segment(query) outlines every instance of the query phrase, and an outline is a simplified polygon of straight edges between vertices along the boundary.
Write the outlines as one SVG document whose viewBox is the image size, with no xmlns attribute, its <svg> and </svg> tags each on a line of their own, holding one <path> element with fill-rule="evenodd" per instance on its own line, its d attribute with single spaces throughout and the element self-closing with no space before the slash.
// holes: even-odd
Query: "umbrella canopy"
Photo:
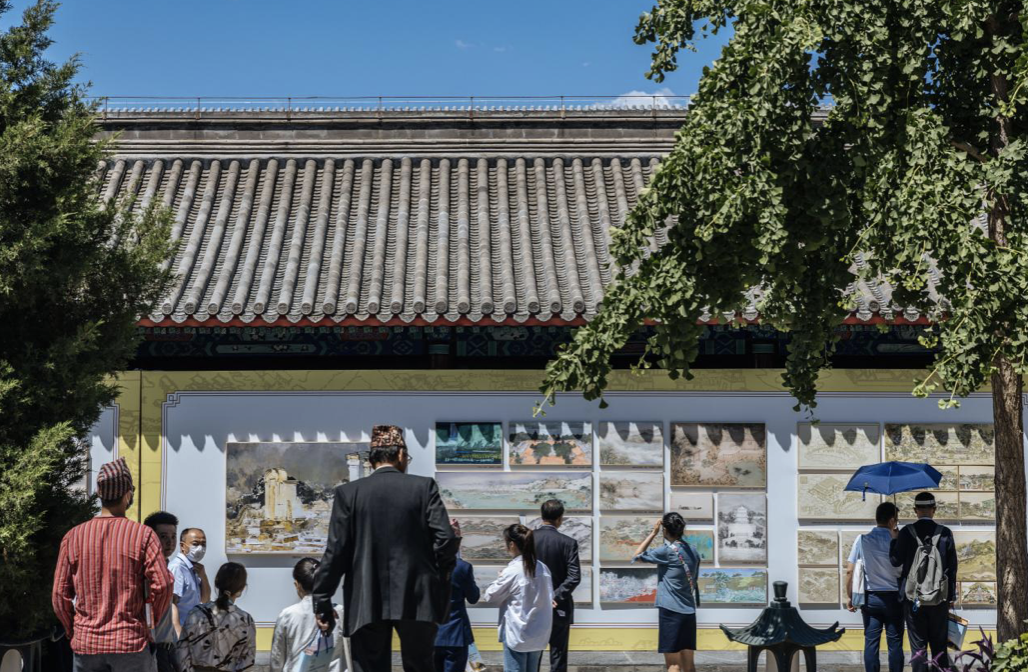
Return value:
<svg viewBox="0 0 1028 672">
<path fill-rule="evenodd" d="M 868 492 L 885 495 L 914 490 L 928 489 L 938 487 L 942 477 L 940 472 L 927 464 L 891 461 L 862 467 L 855 473 L 844 490 L 866 493 Z"/>
</svg>

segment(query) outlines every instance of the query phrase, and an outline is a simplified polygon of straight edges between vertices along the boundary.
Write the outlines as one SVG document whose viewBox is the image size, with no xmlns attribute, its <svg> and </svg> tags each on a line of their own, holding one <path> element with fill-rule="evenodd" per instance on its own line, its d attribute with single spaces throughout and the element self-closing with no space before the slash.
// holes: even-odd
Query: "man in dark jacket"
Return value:
<svg viewBox="0 0 1028 672">
<path fill-rule="evenodd" d="M 435 643 L 435 672 L 464 672 L 467 666 L 469 647 L 474 641 L 466 604 L 476 604 L 480 597 L 480 590 L 475 581 L 473 566 L 459 557 L 451 579 L 450 611 L 448 620 L 439 627 Z M 450 524 L 459 541 L 461 537 L 459 522 L 455 518 Z"/>
<path fill-rule="evenodd" d="M 900 592 L 912 655 L 911 664 L 912 672 L 925 672 L 928 668 L 928 648 L 933 659 L 941 654 L 939 664 L 944 669 L 949 669 L 949 660 L 947 651 L 949 611 L 956 598 L 956 582 L 958 563 L 954 538 L 949 528 L 934 521 L 936 506 L 934 495 L 928 492 L 921 492 L 915 498 L 915 512 L 918 518 L 917 522 L 905 526 L 891 543 L 890 560 L 893 566 L 901 567 Z M 911 602 L 906 595 L 906 584 L 919 546 L 922 542 L 931 548 L 936 535 L 938 539 L 937 545 L 948 590 L 946 600 L 936 605 L 925 605 Z"/>
<path fill-rule="evenodd" d="M 391 645 L 393 629 L 399 635 L 405 672 L 431 672 L 437 625 L 446 620 L 449 605 L 450 579 L 458 548 L 435 479 L 405 475 L 411 460 L 400 427 L 376 426 L 373 430 L 369 460 L 375 470 L 370 476 L 336 487 L 326 551 L 315 578 L 313 604 L 319 627 L 328 632 L 336 619 L 331 600 L 343 576 L 344 634 L 350 637 L 355 672 L 388 672 L 391 668 Z"/>
<path fill-rule="evenodd" d="M 542 525 L 533 533 L 537 559 L 548 567 L 551 573 L 554 591 L 554 604 L 553 622 L 550 639 L 550 672 L 566 672 L 570 626 L 573 622 L 574 604 L 572 593 L 581 581 L 578 541 L 557 531 L 563 521 L 564 507 L 560 500 L 553 499 L 545 502 L 541 508 Z"/>
</svg>

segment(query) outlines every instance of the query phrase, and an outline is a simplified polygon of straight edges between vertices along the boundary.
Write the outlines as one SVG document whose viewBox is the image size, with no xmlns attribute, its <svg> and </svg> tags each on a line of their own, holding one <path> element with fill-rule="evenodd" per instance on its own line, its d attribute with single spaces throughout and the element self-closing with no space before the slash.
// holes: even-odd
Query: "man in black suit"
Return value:
<svg viewBox="0 0 1028 672">
<path fill-rule="evenodd" d="M 568 646 L 570 626 L 573 622 L 574 604 L 572 593 L 581 581 L 581 574 L 578 544 L 576 540 L 558 531 L 564 516 L 564 506 L 559 500 L 553 499 L 545 502 L 541 508 L 542 525 L 533 532 L 537 559 L 548 567 L 551 573 L 554 591 L 554 605 L 553 622 L 550 639 L 550 672 L 566 672 Z"/>
<path fill-rule="evenodd" d="M 433 652 L 438 624 L 446 620 L 449 605 L 450 575 L 455 564 L 458 544 L 434 479 L 405 475 L 411 459 L 399 427 L 382 425 L 373 428 L 369 461 L 375 470 L 370 476 L 336 487 L 327 547 L 315 577 L 313 604 L 319 627 L 328 632 L 334 625 L 333 595 L 343 577 L 344 632 L 350 639 L 355 672 L 389 672 L 391 668 L 391 645 L 393 629 L 399 634 L 404 672 L 432 672 Z"/>
<path fill-rule="evenodd" d="M 890 544 L 890 560 L 893 566 L 901 567 L 900 592 L 912 654 L 911 667 L 913 672 L 925 672 L 928 668 L 927 652 L 930 647 L 932 659 L 942 654 L 938 662 L 943 669 L 949 669 L 949 659 L 947 651 L 948 635 L 948 620 L 950 609 L 956 598 L 956 582 L 958 563 L 954 538 L 949 528 L 934 521 L 936 503 L 933 493 L 921 492 L 915 498 L 915 513 L 918 518 L 917 522 L 905 526 Z M 937 548 L 941 559 L 947 587 L 946 599 L 934 606 L 911 602 L 906 592 L 907 581 L 919 546 L 922 542 L 930 548 L 938 535 Z"/>
</svg>

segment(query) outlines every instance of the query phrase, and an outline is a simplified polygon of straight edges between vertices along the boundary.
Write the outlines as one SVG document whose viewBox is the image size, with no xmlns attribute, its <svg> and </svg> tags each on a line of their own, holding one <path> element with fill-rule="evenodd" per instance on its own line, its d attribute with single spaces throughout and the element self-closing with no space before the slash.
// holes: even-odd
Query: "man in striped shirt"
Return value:
<svg viewBox="0 0 1028 672">
<path fill-rule="evenodd" d="M 124 457 L 101 467 L 96 483 L 102 506 L 100 515 L 70 530 L 62 541 L 54 581 L 52 599 L 54 610 L 68 634 L 74 654 L 74 672 L 155 672 L 155 663 L 149 645 L 152 641 L 150 627 L 159 621 L 170 606 L 172 582 L 157 535 L 148 527 L 127 519 L 125 515 L 133 500 L 134 486 Z"/>
</svg>

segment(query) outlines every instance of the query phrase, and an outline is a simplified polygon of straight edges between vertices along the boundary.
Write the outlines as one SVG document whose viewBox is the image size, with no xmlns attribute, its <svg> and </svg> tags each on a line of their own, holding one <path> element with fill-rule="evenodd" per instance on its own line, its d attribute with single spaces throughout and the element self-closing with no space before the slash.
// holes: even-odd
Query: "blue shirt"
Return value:
<svg viewBox="0 0 1028 672">
<path fill-rule="evenodd" d="M 173 594 L 178 599 L 177 603 L 180 625 L 184 626 L 190 611 L 201 602 L 201 582 L 190 560 L 180 553 L 173 557 L 168 564 L 168 568 L 174 579 Z"/>
<path fill-rule="evenodd" d="M 902 573 L 902 567 L 894 567 L 891 562 L 889 553 L 892 536 L 887 528 L 875 527 L 868 533 L 857 537 L 848 558 L 848 562 L 853 563 L 862 557 L 864 561 L 864 568 L 867 590 L 874 592 L 896 592 L 899 588 L 899 580 Z"/>
<path fill-rule="evenodd" d="M 672 545 L 667 544 L 655 549 L 649 549 L 634 559 L 658 565 L 658 587 L 656 601 L 657 607 L 684 614 L 694 614 L 696 609 L 694 583 L 698 578 L 700 561 L 699 554 L 685 542 L 679 541 Z M 691 582 L 682 561 L 683 557 L 687 563 L 692 578 Z"/>
</svg>

